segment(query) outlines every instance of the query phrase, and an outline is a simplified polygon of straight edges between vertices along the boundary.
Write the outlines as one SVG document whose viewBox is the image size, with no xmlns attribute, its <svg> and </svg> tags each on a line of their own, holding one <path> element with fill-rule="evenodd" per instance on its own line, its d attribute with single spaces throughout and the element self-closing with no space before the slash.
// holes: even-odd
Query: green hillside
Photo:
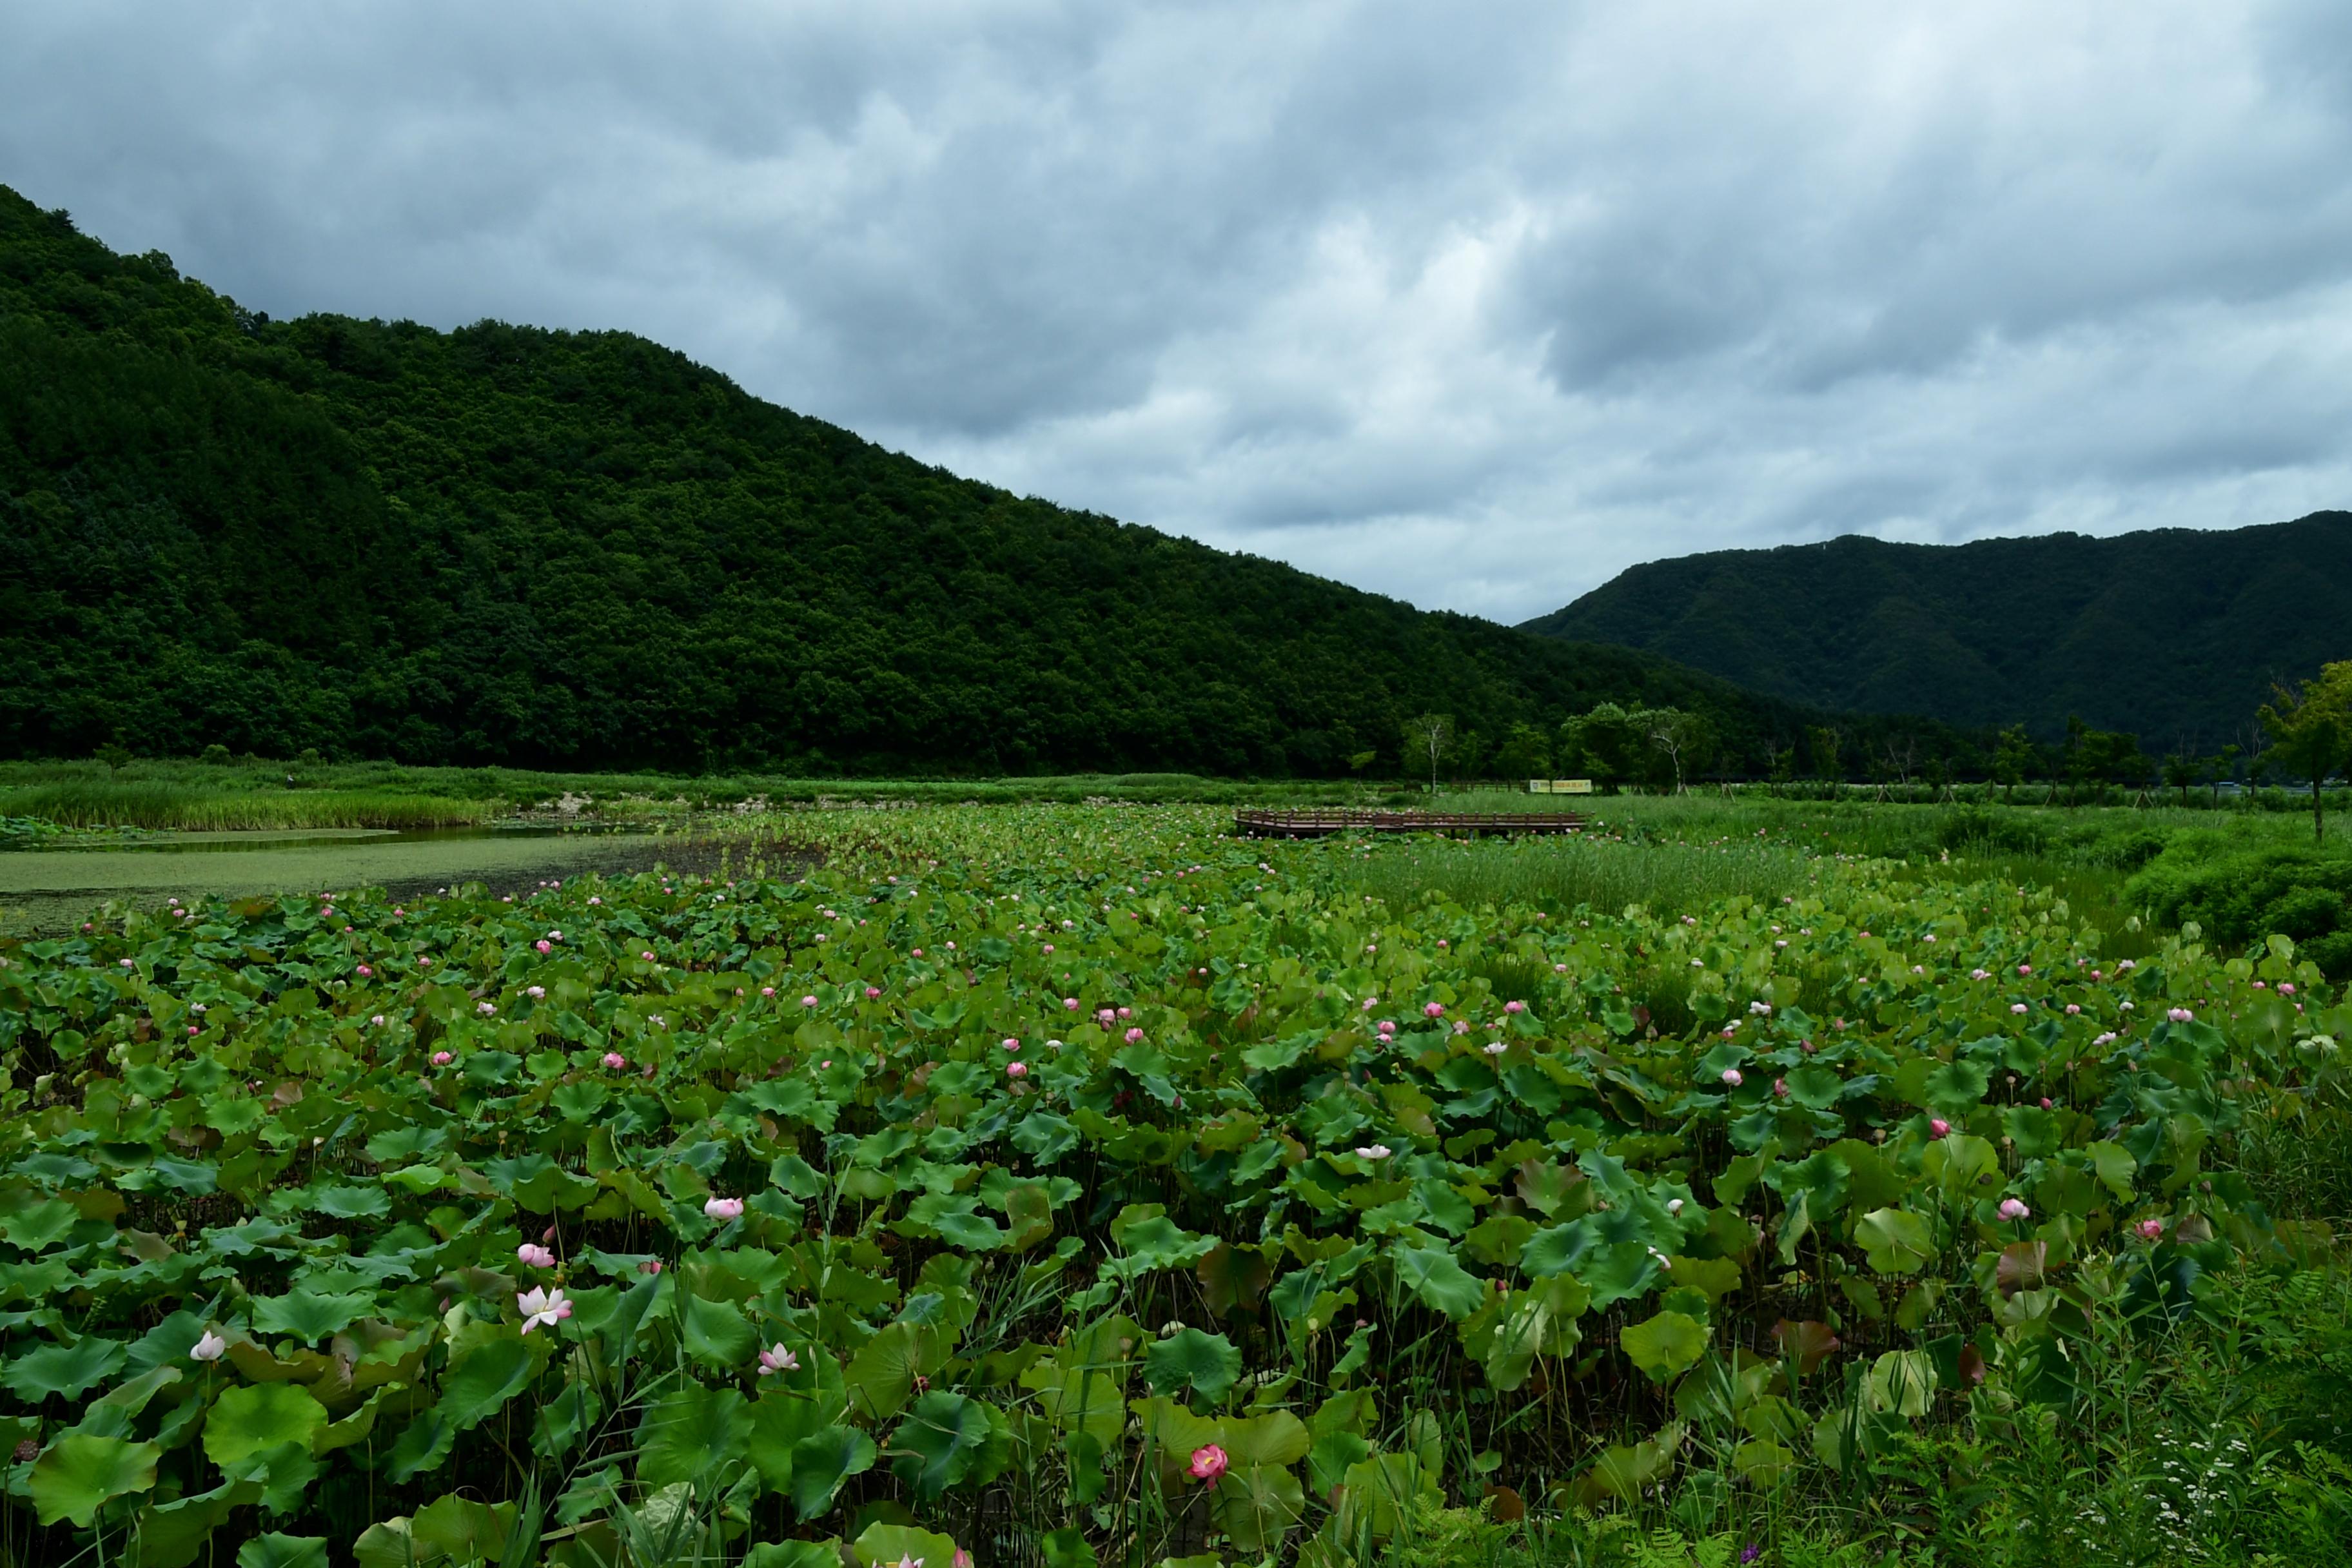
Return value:
<svg viewBox="0 0 2352 1568">
<path fill-rule="evenodd" d="M 1479 620 L 1415 609 L 1295 571 L 968 481 L 746 395 L 721 375 L 638 337 L 480 324 L 455 331 L 329 316 L 271 322 L 178 273 L 164 256 L 121 257 L 0 186 L 0 756 L 83 755 L 110 741 L 154 755 L 203 750 L 565 767 L 764 765 L 806 770 L 1137 770 L 1333 774 L 1367 749 L 1395 758 L 1402 719 L 1433 709 L 1491 738 L 1614 699 L 1707 709 L 1736 761 L 1795 724 L 1788 710 L 1643 653 L 1567 646 Z"/>
<path fill-rule="evenodd" d="M 1962 728 L 2022 722 L 2048 736 L 2074 713 L 2096 727 L 2135 731 L 2148 747 L 2171 748 L 2185 738 L 2210 748 L 2242 731 L 2276 681 L 2313 675 L 2323 661 L 2352 657 L 2352 513 L 2322 511 L 2296 521 L 2228 531 L 2162 530 L 2101 539 L 2063 534 L 1943 546 L 1888 543 L 1857 536 L 1772 550 L 1718 552 L 1640 565 L 1524 629 L 1658 653 L 1792 701 L 1861 711 L 1925 713 Z"/>
</svg>

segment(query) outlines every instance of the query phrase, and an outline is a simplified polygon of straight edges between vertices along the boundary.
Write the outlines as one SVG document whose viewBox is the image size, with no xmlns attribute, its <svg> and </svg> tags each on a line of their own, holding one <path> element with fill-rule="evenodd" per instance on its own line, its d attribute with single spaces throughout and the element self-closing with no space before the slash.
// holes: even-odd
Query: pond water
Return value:
<svg viewBox="0 0 2352 1568">
<path fill-rule="evenodd" d="M 0 934 L 21 935 L 69 930 L 110 900 L 154 905 L 172 896 L 334 890 L 378 885 L 395 896 L 414 897 L 477 879 L 497 893 L 530 889 L 541 880 L 594 873 L 616 875 L 665 866 L 679 872 L 713 870 L 724 864 L 724 847 L 677 836 L 540 827 L 468 828 L 419 830 L 320 829 L 174 834 L 133 847 L 0 853 Z"/>
</svg>

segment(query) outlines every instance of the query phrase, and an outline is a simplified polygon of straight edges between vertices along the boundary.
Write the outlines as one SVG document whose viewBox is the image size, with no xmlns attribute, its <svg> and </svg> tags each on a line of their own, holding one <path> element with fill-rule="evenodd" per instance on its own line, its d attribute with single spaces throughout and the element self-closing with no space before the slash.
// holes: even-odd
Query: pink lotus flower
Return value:
<svg viewBox="0 0 2352 1568">
<path fill-rule="evenodd" d="M 2011 1010 L 2013 1015 L 2022 1015 L 2028 1012 L 2028 1005 L 2022 1002 L 2011 1004 Z"/>
<path fill-rule="evenodd" d="M 1210 1444 L 1196 1449 L 1192 1454 L 1188 1471 L 1195 1479 L 1213 1485 L 1229 1468 L 1229 1457 L 1220 1446 Z"/>
<path fill-rule="evenodd" d="M 560 1289 L 535 1289 L 519 1294 L 516 1305 L 526 1315 L 520 1332 L 527 1334 L 539 1326 L 552 1326 L 572 1315 L 572 1304 Z"/>
<path fill-rule="evenodd" d="M 362 978 L 372 978 L 373 974 L 373 969 L 369 965 L 363 963 L 357 966 L 356 972 Z"/>
<path fill-rule="evenodd" d="M 552 943 L 545 939 L 541 939 L 534 943 L 535 949 L 543 955 L 551 952 Z"/>
<path fill-rule="evenodd" d="M 1079 1010 L 1082 1005 L 1076 997 L 1066 997 L 1062 1000 L 1065 1010 L 1074 1012 Z"/>
<path fill-rule="evenodd" d="M 804 994 L 801 1000 L 801 1005 L 805 1007 L 814 1007 L 817 1004 L 817 997 L 814 994 Z"/>
<path fill-rule="evenodd" d="M 1950 1134 L 1951 1127 L 1948 1121 L 1939 1117 L 1930 1118 L 1929 1125 L 1932 1135 L 1937 1138 L 1942 1138 Z"/>
<path fill-rule="evenodd" d="M 1124 1038 L 1129 1044 L 1139 1043 L 1144 1039 L 1144 1032 L 1139 1027 L 1131 1027 L 1125 1032 Z"/>
<path fill-rule="evenodd" d="M 1495 1057 L 1499 1057 L 1507 1051 L 1507 1047 L 1505 1042 L 1497 1040 L 1487 1044 L 1482 1047 L 1485 1054 Z"/>
<path fill-rule="evenodd" d="M 1721 1074 L 1721 1079 L 1726 1085 L 1736 1088 L 1740 1086 L 1744 1080 L 1742 1073 L 1737 1068 L 1726 1068 Z"/>
<path fill-rule="evenodd" d="M 1117 1022 L 1117 1014 L 1113 1009 L 1107 1007 L 1097 1009 L 1095 1016 L 1097 1023 L 1103 1026 L 1109 1027 Z"/>
<path fill-rule="evenodd" d="M 1001 1042 L 1001 1047 L 1009 1052 L 1018 1052 L 1021 1047 L 1021 1041 L 1016 1037 L 1008 1037 Z"/>
<path fill-rule="evenodd" d="M 2167 1016 L 2172 1023 L 2180 1024 L 2193 1021 L 2194 1016 L 2192 1010 L 2183 1007 L 2175 1007 L 2168 1010 Z"/>
<path fill-rule="evenodd" d="M 228 1343 L 223 1337 L 208 1328 L 189 1350 L 190 1359 L 202 1363 L 217 1362 L 224 1354 Z"/>
<path fill-rule="evenodd" d="M 649 963 L 654 962 L 656 955 L 652 951 L 648 950 L 641 952 L 641 960 Z"/>
<path fill-rule="evenodd" d="M 2149 1218 L 2142 1221 L 2136 1227 L 2138 1235 L 2145 1240 L 2151 1242 L 2160 1240 L 2164 1232 L 2164 1223 L 2158 1218 Z"/>
<path fill-rule="evenodd" d="M 2049 1097 L 2044 1096 L 2040 1100 L 2040 1108 L 2048 1110 L 2053 1109 L 2053 1100 Z"/>
<path fill-rule="evenodd" d="M 1026 1076 L 1028 1069 L 1026 1064 L 1016 1060 L 1008 1064 L 1005 1069 L 1007 1076 L 1017 1079 Z"/>
<path fill-rule="evenodd" d="M 1380 1142 L 1359 1147 L 1354 1151 L 1359 1157 L 1370 1161 L 1381 1161 L 1390 1158 L 1393 1151 L 1388 1146 Z"/>
<path fill-rule="evenodd" d="M 794 1352 L 780 1342 L 760 1352 L 757 1358 L 762 1375 L 768 1375 L 782 1372 L 799 1370 L 800 1364 Z"/>
<path fill-rule="evenodd" d="M 1509 1015 L 1520 1014 L 1526 1010 L 1526 1003 L 1517 1000 L 1512 1000 L 1505 1003 L 1505 1012 Z"/>
<path fill-rule="evenodd" d="M 603 1058 L 603 1064 L 608 1070 L 624 1070 L 627 1065 L 626 1058 L 618 1052 L 607 1052 Z"/>
<path fill-rule="evenodd" d="M 2019 1198 L 2013 1196 L 2003 1199 L 1997 1212 L 2003 1220 L 2015 1221 L 2029 1217 L 2031 1212 L 2027 1205 Z"/>
<path fill-rule="evenodd" d="M 1971 971 L 1969 977 L 1975 981 L 1982 981 L 1990 977 L 1990 972 L 1980 967 Z"/>
<path fill-rule="evenodd" d="M 869 985 L 865 989 L 865 995 L 869 1001 L 877 999 L 882 993 L 879 987 Z"/>
<path fill-rule="evenodd" d="M 447 1066 L 453 1059 L 452 1053 L 446 1050 L 439 1050 L 432 1054 L 431 1064 L 436 1067 Z"/>
<path fill-rule="evenodd" d="M 1425 1005 L 1423 1010 L 1425 1016 L 1432 1018 L 1442 1017 L 1445 1010 L 1443 1005 L 1433 1001 Z"/>
<path fill-rule="evenodd" d="M 2032 972 L 2032 966 L 2028 963 L 2021 963 L 2017 966 L 2017 973 L 2022 976 L 2031 975 Z"/>
<path fill-rule="evenodd" d="M 1377 1004 L 1377 998 L 1369 996 L 1363 1000 L 1361 1006 L 1363 1011 L 1372 1011 Z"/>
<path fill-rule="evenodd" d="M 707 1200 L 703 1209 L 707 1217 L 724 1222 L 739 1219 L 744 1212 L 744 1202 L 741 1198 L 714 1196 Z"/>
<path fill-rule="evenodd" d="M 1776 1078 L 1774 1081 L 1773 1091 L 1776 1097 L 1785 1099 L 1789 1097 L 1790 1092 L 1786 1083 L 1785 1079 Z"/>
<path fill-rule="evenodd" d="M 555 1267 L 556 1258 L 552 1251 L 542 1246 L 526 1242 L 517 1247 L 517 1257 L 521 1263 L 529 1267 L 543 1268 Z"/>
</svg>

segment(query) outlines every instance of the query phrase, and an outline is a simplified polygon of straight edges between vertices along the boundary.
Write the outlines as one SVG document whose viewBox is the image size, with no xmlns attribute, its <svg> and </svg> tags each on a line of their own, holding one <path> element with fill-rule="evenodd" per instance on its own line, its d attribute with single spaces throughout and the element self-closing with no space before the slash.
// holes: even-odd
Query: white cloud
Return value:
<svg viewBox="0 0 2352 1568">
<path fill-rule="evenodd" d="M 1515 619 L 1550 609 L 1638 559 L 1865 531 L 1914 539 L 2265 521 L 2346 501 L 2352 438 L 2342 365 L 2352 328 L 2352 23 L 2329 5 L 2153 0 L 2138 5 L 1825 4 L 1118 5 L 1092 3 L 328 5 L 32 0 L 0 20 L 0 176 L 124 249 L 168 248 L 185 269 L 278 316 L 321 308 L 454 324 L 478 317 L 635 330 L 684 349 L 761 395 L 1008 487 L 1283 559 L 1403 598 Z"/>
</svg>

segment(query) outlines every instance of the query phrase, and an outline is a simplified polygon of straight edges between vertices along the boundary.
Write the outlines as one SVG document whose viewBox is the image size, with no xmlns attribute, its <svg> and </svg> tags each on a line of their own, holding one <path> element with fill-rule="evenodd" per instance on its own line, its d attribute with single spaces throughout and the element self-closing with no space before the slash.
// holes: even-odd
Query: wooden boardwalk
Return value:
<svg viewBox="0 0 2352 1568">
<path fill-rule="evenodd" d="M 1276 810 L 1237 809 L 1234 816 L 1236 836 L 1296 838 L 1318 837 L 1350 832 L 1467 834 L 1471 836 L 1574 833 L 1584 827 L 1586 820 L 1580 814 L 1559 812 L 1501 813 L 1454 813 L 1422 810 L 1363 810 L 1337 808 Z"/>
</svg>

